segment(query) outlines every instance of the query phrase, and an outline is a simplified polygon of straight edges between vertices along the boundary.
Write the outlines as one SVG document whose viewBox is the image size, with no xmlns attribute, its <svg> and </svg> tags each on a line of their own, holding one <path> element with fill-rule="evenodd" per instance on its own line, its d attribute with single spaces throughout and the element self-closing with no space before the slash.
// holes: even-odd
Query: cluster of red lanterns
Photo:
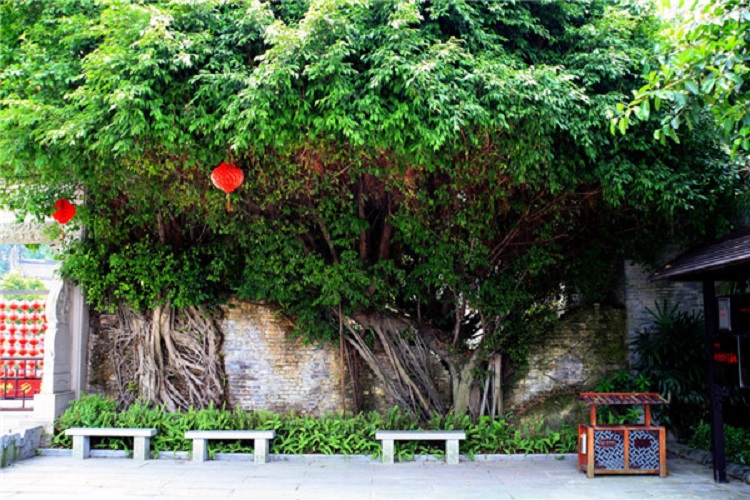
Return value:
<svg viewBox="0 0 750 500">
<path fill-rule="evenodd" d="M 44 350 L 44 336 L 47 330 L 47 321 L 44 303 L 38 300 L 8 301 L 0 300 L 0 379 L 3 383 L 0 387 L 0 396 L 20 396 L 17 391 L 22 390 L 25 396 L 30 396 L 39 392 L 42 374 Z"/>
<path fill-rule="evenodd" d="M 226 193 L 227 197 L 227 212 L 230 212 L 230 203 L 229 194 L 242 184 L 244 177 L 243 171 L 231 163 L 223 162 L 212 171 L 211 178 L 212 183 L 218 188 Z"/>
</svg>

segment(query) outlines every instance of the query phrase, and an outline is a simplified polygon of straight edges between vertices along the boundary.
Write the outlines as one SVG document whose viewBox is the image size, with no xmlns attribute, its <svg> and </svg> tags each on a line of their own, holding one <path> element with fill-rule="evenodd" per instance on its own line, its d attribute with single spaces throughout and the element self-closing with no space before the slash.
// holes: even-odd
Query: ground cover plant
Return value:
<svg viewBox="0 0 750 500">
<path fill-rule="evenodd" d="M 119 412 L 115 400 L 91 394 L 76 400 L 55 423 L 54 446 L 70 447 L 73 441 L 63 433 L 65 429 L 73 427 L 156 427 L 160 432 L 150 440 L 154 453 L 162 451 L 191 451 L 192 441 L 184 439 L 184 433 L 189 430 L 224 430 L 247 429 L 276 430 L 276 437 L 271 442 L 271 454 L 335 454 L 380 456 L 382 444 L 374 439 L 377 430 L 465 430 L 467 438 L 461 445 L 461 453 L 470 457 L 483 454 L 512 453 L 568 453 L 574 451 L 576 444 L 576 431 L 572 426 L 553 431 L 541 427 L 531 428 L 517 428 L 509 423 L 510 416 L 499 418 L 482 417 L 476 421 L 467 416 L 441 416 L 436 414 L 426 423 L 421 423 L 412 418 L 407 411 L 395 408 L 385 415 L 373 412 L 348 416 L 338 415 L 314 417 L 291 414 L 281 415 L 263 411 L 230 410 L 223 408 L 190 409 L 171 413 L 163 408 L 153 408 L 138 402 Z M 434 442 L 409 441 L 397 444 L 397 458 L 410 459 L 417 455 L 444 456 L 444 446 Z M 217 452 L 252 452 L 252 441 L 209 441 L 209 452 L 212 456 Z M 92 439 L 93 447 L 104 449 L 132 449 L 132 440 L 117 438 Z"/>
<path fill-rule="evenodd" d="M 727 461 L 746 465 L 750 464 L 750 429 L 746 428 L 736 427 L 726 424 L 724 425 L 725 451 Z M 693 432 L 687 444 L 694 448 L 709 451 L 711 450 L 711 425 L 704 421 L 698 424 L 693 428 Z"/>
</svg>

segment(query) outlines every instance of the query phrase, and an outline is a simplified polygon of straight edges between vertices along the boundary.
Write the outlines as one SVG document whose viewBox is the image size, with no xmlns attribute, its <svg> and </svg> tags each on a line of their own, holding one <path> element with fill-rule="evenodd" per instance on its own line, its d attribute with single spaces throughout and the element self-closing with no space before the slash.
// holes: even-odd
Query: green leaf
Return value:
<svg viewBox="0 0 750 500">
<path fill-rule="evenodd" d="M 619 120 L 618 126 L 620 131 L 622 135 L 625 135 L 627 130 L 629 121 L 629 117 L 626 115 Z"/>
</svg>

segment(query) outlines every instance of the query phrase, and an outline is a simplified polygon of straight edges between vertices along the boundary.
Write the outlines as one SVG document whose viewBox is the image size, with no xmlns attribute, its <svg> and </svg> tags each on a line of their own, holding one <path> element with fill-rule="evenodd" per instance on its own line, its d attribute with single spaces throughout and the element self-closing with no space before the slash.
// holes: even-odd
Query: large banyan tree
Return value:
<svg viewBox="0 0 750 500">
<path fill-rule="evenodd" d="M 662 146 L 652 140 L 655 117 L 625 137 L 611 134 L 609 117 L 640 85 L 657 24 L 646 3 L 601 1 L 399 0 L 4 0 L 0 4 L 0 165 L 5 181 L 2 201 L 19 213 L 48 214 L 60 196 L 76 201 L 80 239 L 67 229 L 64 275 L 82 285 L 95 308 L 117 312 L 123 332 L 112 352 L 130 351 L 133 363 L 122 380 L 123 398 L 138 396 L 172 408 L 203 405 L 223 398 L 220 334 L 212 310 L 229 296 L 278 304 L 308 339 L 341 341 L 352 366 L 371 369 L 393 401 L 421 416 L 436 412 L 498 412 L 504 366 L 521 359 L 531 337 L 542 331 L 563 299 L 596 300 L 610 286 L 623 256 L 643 258 L 665 239 L 723 229 L 721 214 L 740 181 L 707 128 Z M 210 172 L 223 160 L 237 165 L 246 177 L 226 208 L 226 196 L 211 185 Z"/>
</svg>

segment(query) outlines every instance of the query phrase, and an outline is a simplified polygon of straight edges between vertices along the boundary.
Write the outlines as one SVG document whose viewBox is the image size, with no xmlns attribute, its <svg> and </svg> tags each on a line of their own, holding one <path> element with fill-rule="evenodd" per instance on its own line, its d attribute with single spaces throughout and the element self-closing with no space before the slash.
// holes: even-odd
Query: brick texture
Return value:
<svg viewBox="0 0 750 500">
<path fill-rule="evenodd" d="M 304 345 L 300 339 L 293 336 L 293 325 L 273 308 L 263 305 L 244 302 L 233 302 L 226 306 L 222 327 L 224 334 L 223 348 L 230 403 L 246 410 L 264 409 L 276 412 L 294 411 L 301 414 L 320 415 L 341 410 L 340 384 L 342 373 L 338 352 L 333 345 Z"/>
<path fill-rule="evenodd" d="M 532 347 L 528 360 L 528 368 L 523 375 L 512 382 L 506 395 L 506 401 L 509 409 L 522 411 L 557 394 L 566 393 L 575 393 L 594 384 L 602 377 L 622 368 L 627 368 L 627 348 L 625 342 L 625 310 L 595 306 L 591 308 L 574 310 L 562 317 L 552 332 L 548 333 L 540 343 Z"/>
<path fill-rule="evenodd" d="M 702 284 L 697 282 L 648 281 L 649 272 L 640 265 L 630 262 L 626 262 L 624 271 L 625 277 L 625 297 L 627 309 L 627 335 L 628 343 L 632 342 L 644 329 L 653 325 L 654 319 L 648 309 L 655 312 L 656 304 L 666 300 L 670 306 L 677 305 L 680 310 L 687 311 L 702 311 L 703 307 L 702 290 Z M 630 362 L 634 362 L 635 354 L 631 350 L 630 357 Z"/>
</svg>

